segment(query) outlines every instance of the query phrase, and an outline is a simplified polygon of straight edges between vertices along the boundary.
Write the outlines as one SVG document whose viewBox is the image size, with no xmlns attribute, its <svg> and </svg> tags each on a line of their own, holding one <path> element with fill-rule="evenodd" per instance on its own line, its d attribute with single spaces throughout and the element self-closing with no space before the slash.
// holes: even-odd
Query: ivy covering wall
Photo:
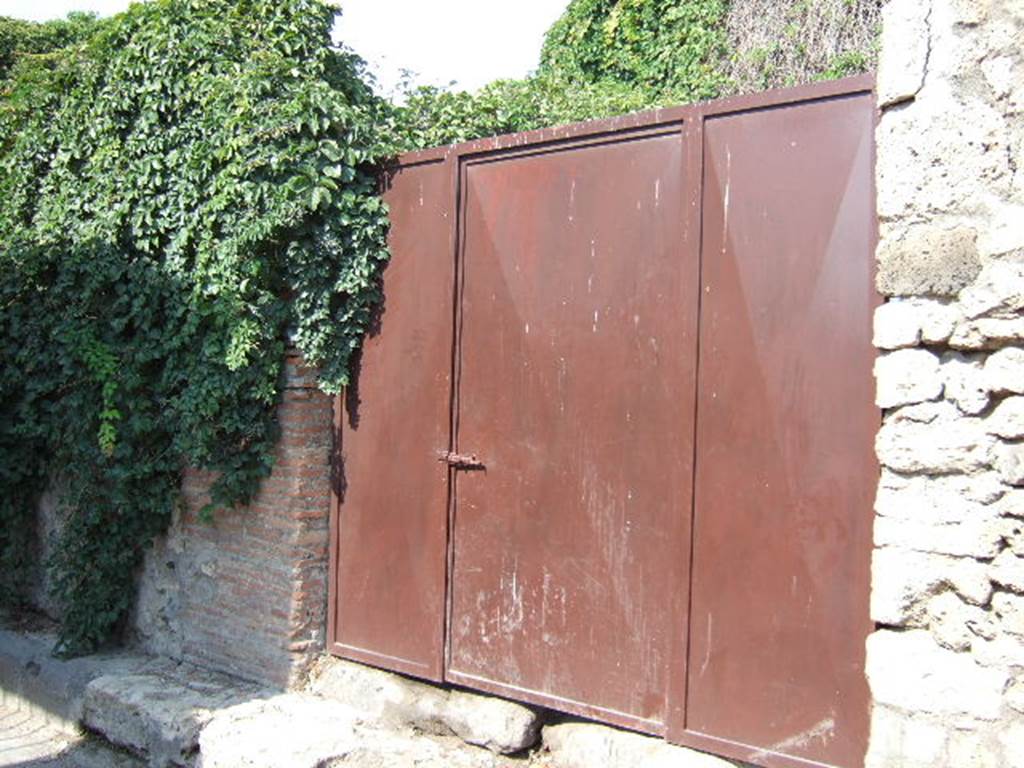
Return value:
<svg viewBox="0 0 1024 768">
<path fill-rule="evenodd" d="M 737 89 L 737 61 L 754 73 L 729 18 L 754 0 L 574 0 L 546 37 L 539 71 L 528 78 L 495 82 L 474 94 L 426 88 L 413 91 L 399 107 L 373 96 L 356 57 L 330 44 L 336 9 L 322 0 L 152 0 L 104 21 L 82 14 L 42 25 L 0 18 L 0 598 L 16 598 L 28 571 L 35 510 L 43 490 L 54 489 L 68 518 L 50 567 L 63 622 L 61 650 L 87 653 L 113 635 L 133 602 L 133 577 L 146 547 L 167 527 L 179 498 L 180 471 L 188 465 L 218 472 L 211 509 L 245 504 L 271 469 L 284 349 L 294 343 L 319 370 L 322 388 L 338 392 L 379 299 L 378 273 L 386 258 L 387 212 L 377 193 L 377 168 L 397 151 L 714 97 Z M 841 31 L 829 38 L 832 54 L 810 58 L 800 77 L 833 76 L 871 65 L 871 51 L 850 58 L 846 47 L 869 39 Z M 836 13 L 860 14 L 857 31 L 870 24 L 872 3 L 842 1 Z M 846 69 L 828 68 L 845 55 Z"/>
<path fill-rule="evenodd" d="M 321 386 L 332 392 L 345 385 L 348 360 L 360 342 L 378 295 L 377 267 L 385 258 L 386 212 L 376 193 L 375 160 L 392 152 L 381 132 L 380 104 L 364 83 L 355 59 L 329 45 L 334 9 L 316 0 L 157 0 L 101 22 L 80 43 L 15 57 L 0 88 L 0 556 L 8 592 L 23 571 L 36 499 L 49 481 L 59 490 L 68 518 L 53 566 L 63 619 L 63 650 L 89 651 L 110 635 L 131 604 L 133 573 L 148 542 L 165 529 L 177 500 L 180 472 L 186 463 L 221 473 L 212 493 L 218 507 L 245 503 L 269 471 L 284 347 L 294 342 L 321 371 Z"/>
</svg>

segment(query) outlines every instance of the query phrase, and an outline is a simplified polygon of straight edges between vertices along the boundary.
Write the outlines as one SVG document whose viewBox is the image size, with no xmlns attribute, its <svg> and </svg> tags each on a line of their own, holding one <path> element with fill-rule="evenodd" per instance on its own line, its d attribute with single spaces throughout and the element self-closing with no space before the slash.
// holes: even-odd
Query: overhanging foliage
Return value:
<svg viewBox="0 0 1024 768">
<path fill-rule="evenodd" d="M 23 562 L 25 535 L 43 484 L 54 479 L 70 516 L 56 558 L 56 595 L 63 610 L 65 650 L 88 651 L 107 637 L 130 605 L 134 572 L 146 544 L 166 527 L 177 499 L 181 467 L 187 464 L 220 472 L 212 494 L 217 507 L 245 503 L 270 468 L 284 347 L 289 337 L 321 371 L 322 387 L 337 392 L 377 302 L 377 267 L 385 258 L 386 211 L 377 194 L 373 161 L 389 152 L 378 131 L 380 105 L 363 82 L 355 59 L 329 45 L 334 9 L 316 0 L 157 0 L 100 23 L 88 40 L 45 55 L 20 55 L 11 68 L 0 104 L 0 545 L 8 576 Z"/>
</svg>

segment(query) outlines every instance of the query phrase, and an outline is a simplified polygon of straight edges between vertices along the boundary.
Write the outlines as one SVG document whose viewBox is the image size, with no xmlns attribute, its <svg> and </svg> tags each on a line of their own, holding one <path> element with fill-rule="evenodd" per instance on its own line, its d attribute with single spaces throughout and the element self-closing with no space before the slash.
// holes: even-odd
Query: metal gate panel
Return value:
<svg viewBox="0 0 1024 768">
<path fill-rule="evenodd" d="M 871 628 L 868 612 L 872 498 L 878 475 L 872 444 L 880 419 L 873 402 L 871 321 L 874 305 L 873 97 L 864 94 L 709 118 L 705 124 L 700 362 L 686 733 L 675 738 L 767 765 L 862 765 L 867 738 L 869 700 L 863 665 L 865 639 Z"/>
<path fill-rule="evenodd" d="M 451 164 L 442 158 L 401 167 L 390 178 L 384 199 L 391 208 L 390 259 L 382 278 L 385 298 L 378 320 L 365 341 L 352 384 L 336 402 L 338 460 L 332 528 L 331 591 L 329 599 L 330 642 L 333 653 L 434 680 L 442 678 L 447 556 L 447 518 L 448 468 L 437 459 L 448 448 L 452 337 L 454 178 Z"/>
<path fill-rule="evenodd" d="M 691 476 L 696 343 L 697 245 L 685 237 L 687 162 L 682 123 L 639 134 L 625 132 L 582 146 L 543 147 L 531 154 L 467 159 L 463 172 L 461 292 L 457 416 L 457 451 L 478 457 L 486 469 L 456 472 L 448 680 L 658 733 L 665 729 L 670 667 L 681 668 L 683 657 L 672 658 L 675 637 L 684 635 L 684 604 L 675 597 L 685 592 Z"/>
</svg>

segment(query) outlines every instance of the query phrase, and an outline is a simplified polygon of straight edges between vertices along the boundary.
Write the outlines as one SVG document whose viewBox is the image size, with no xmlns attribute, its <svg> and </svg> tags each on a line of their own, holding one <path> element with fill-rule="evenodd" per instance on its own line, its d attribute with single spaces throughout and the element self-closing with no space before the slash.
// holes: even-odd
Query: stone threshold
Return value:
<svg viewBox="0 0 1024 768">
<path fill-rule="evenodd" d="M 81 736 L 81 729 L 135 755 L 134 764 L 162 768 L 331 768 L 346 766 L 365 768 L 725 768 L 738 764 L 652 738 L 593 723 L 573 721 L 500 698 L 431 685 L 329 656 L 318 660 L 302 690 L 276 690 L 188 664 L 125 650 L 64 661 L 50 656 L 56 638 L 49 632 L 18 632 L 0 627 L 0 694 L 3 702 L 29 709 L 62 733 Z"/>
</svg>

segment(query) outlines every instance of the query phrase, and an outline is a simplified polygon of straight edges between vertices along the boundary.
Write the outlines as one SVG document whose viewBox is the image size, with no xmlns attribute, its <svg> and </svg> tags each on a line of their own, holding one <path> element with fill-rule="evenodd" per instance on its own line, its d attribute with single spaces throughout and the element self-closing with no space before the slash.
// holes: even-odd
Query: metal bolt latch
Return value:
<svg viewBox="0 0 1024 768">
<path fill-rule="evenodd" d="M 439 460 L 445 462 L 450 466 L 456 469 L 469 470 L 481 470 L 485 469 L 485 464 L 474 455 L 469 455 L 452 452 L 445 452 L 440 456 Z"/>
</svg>

